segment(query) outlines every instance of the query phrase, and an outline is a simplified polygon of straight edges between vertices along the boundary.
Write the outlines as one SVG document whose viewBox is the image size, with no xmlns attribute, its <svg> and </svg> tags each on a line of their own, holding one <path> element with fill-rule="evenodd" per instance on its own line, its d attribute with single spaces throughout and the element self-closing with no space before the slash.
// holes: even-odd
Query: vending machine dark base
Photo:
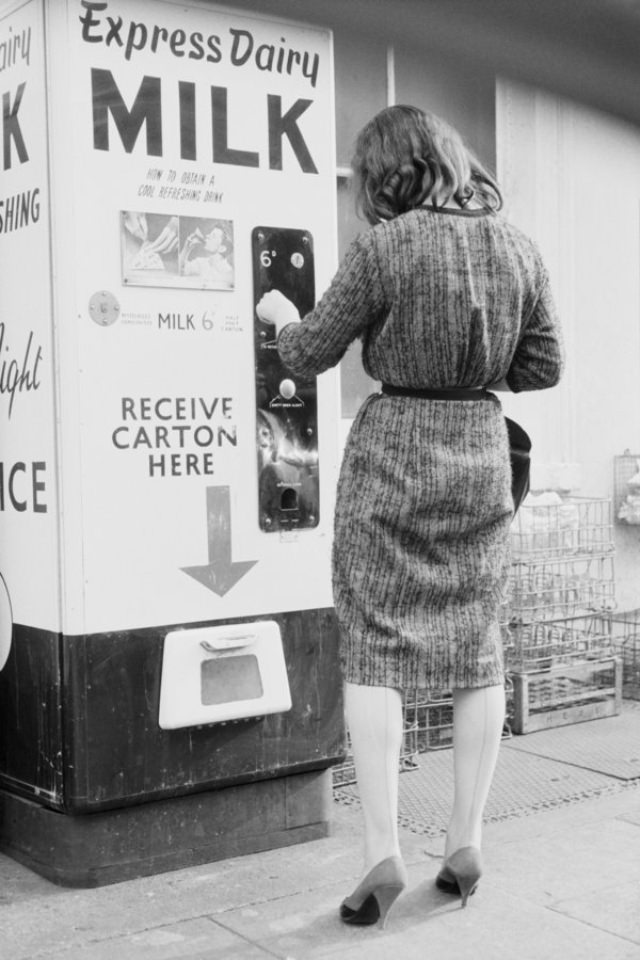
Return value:
<svg viewBox="0 0 640 960">
<path fill-rule="evenodd" d="M 73 815 L 58 812 L 0 789 L 0 850 L 54 883 L 71 887 L 94 887 L 321 838 L 328 836 L 331 804 L 331 770 L 322 770 L 270 779 L 97 813 Z"/>
</svg>

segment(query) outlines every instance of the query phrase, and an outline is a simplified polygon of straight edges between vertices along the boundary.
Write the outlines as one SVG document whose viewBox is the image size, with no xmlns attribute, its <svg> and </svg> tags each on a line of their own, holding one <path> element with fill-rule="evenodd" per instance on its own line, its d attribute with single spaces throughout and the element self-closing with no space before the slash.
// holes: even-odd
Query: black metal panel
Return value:
<svg viewBox="0 0 640 960">
<path fill-rule="evenodd" d="M 254 312 L 254 342 L 257 409 L 256 413 L 258 465 L 258 513 L 261 530 L 268 532 L 316 527 L 319 521 L 319 490 L 317 378 L 295 380 L 278 355 L 274 325 L 263 321 Z M 302 317 L 309 312 L 315 304 L 315 282 L 313 238 L 307 230 L 261 226 L 252 230 L 254 307 L 266 292 L 276 290 L 292 301 Z"/>
<path fill-rule="evenodd" d="M 124 632 L 63 638 L 65 718 L 64 809 L 70 812 L 93 811 L 325 767 L 344 757 L 344 739 L 342 685 L 338 661 L 337 629 L 332 609 L 270 615 L 280 626 L 293 704 L 291 712 L 234 723 L 176 730 L 160 730 L 158 718 L 163 642 L 166 632 L 181 625 Z M 217 623 L 248 622 L 248 618 L 238 618 Z"/>
<path fill-rule="evenodd" d="M 52 806 L 62 805 L 63 786 L 62 701 L 60 658 L 60 638 L 58 634 L 24 625 L 14 624 L 11 648 L 6 664 L 0 673 L 0 785 L 13 792 L 27 797 L 36 798 Z"/>
</svg>

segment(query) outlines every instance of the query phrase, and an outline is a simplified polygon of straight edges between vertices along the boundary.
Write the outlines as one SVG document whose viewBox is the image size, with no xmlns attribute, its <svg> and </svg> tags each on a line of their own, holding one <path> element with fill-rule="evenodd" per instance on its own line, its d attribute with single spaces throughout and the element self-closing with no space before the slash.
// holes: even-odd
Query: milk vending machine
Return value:
<svg viewBox="0 0 640 960">
<path fill-rule="evenodd" d="M 331 767 L 345 755 L 337 637 L 330 591 L 330 547 L 338 451 L 338 391 L 335 371 L 302 382 L 280 363 L 271 326 L 259 320 L 254 307 L 265 290 L 280 289 L 305 313 L 335 270 L 335 170 L 332 41 L 327 30 L 273 19 L 207 3 L 141 0 L 0 0 L 0 82 L 2 97 L 0 212 L 0 849 L 58 883 L 88 886 L 324 836 L 329 828 Z"/>
</svg>

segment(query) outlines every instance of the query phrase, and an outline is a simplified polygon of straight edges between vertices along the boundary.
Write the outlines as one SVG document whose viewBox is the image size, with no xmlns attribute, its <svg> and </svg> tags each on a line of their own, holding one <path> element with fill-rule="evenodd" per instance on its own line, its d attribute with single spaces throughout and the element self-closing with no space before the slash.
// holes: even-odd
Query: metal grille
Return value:
<svg viewBox="0 0 640 960">
<path fill-rule="evenodd" d="M 514 740 L 505 746 L 500 755 L 484 816 L 484 822 L 494 822 L 529 815 L 541 810 L 550 809 L 640 784 L 640 780 L 623 781 L 589 769 L 568 766 L 560 762 L 514 750 L 512 746 L 521 740 Z M 435 751 L 421 758 L 420 767 L 409 776 L 400 778 L 399 799 L 399 824 L 413 832 L 435 837 L 445 834 L 450 817 L 453 791 L 452 751 Z M 351 785 L 335 790 L 334 796 L 337 803 L 359 804 L 357 786 Z"/>
<path fill-rule="evenodd" d="M 514 560 L 524 558 L 528 560 L 536 558 L 547 559 L 583 555 L 612 553 L 614 549 L 611 500 L 599 498 L 595 499 L 573 497 L 546 504 L 538 503 L 532 498 L 523 502 L 511 526 L 511 549 Z"/>
</svg>

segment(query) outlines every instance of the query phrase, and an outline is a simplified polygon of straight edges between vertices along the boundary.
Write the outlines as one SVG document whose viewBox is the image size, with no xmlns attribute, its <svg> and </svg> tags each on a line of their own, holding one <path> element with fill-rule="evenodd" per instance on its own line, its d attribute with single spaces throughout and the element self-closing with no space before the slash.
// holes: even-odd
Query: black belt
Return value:
<svg viewBox="0 0 640 960">
<path fill-rule="evenodd" d="M 483 388 L 448 388 L 438 389 L 397 386 L 384 383 L 381 386 L 381 392 L 387 396 L 412 397 L 433 400 L 451 400 L 474 401 L 494 399 L 494 395 Z"/>
</svg>

